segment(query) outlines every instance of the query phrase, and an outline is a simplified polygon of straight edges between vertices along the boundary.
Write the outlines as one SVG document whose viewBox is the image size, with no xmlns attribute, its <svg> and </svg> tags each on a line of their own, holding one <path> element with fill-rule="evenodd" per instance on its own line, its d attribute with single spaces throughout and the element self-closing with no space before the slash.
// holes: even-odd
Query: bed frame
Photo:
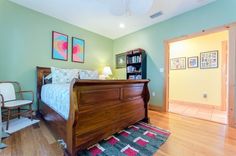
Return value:
<svg viewBox="0 0 236 156">
<path fill-rule="evenodd" d="M 37 95 L 38 113 L 44 120 L 57 139 L 61 139 L 65 144 L 65 149 L 69 155 L 76 155 L 77 152 L 86 148 L 133 124 L 139 121 L 149 122 L 148 113 L 148 102 L 150 97 L 148 89 L 148 84 L 149 80 L 82 80 L 74 79 L 70 85 L 70 111 L 68 120 L 66 120 L 56 112 L 41 101 L 41 88 L 43 84 L 44 77 L 51 73 L 50 68 L 44 67 L 37 67 Z"/>
</svg>

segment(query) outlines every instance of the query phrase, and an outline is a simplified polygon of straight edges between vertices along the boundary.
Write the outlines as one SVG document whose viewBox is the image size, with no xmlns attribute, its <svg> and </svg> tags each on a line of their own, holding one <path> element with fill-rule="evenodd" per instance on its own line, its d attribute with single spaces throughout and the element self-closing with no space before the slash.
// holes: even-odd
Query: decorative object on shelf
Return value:
<svg viewBox="0 0 236 156">
<path fill-rule="evenodd" d="M 52 59 L 67 61 L 68 59 L 68 36 L 64 34 L 57 32 L 53 31 L 52 34 Z"/>
<path fill-rule="evenodd" d="M 73 37 L 72 38 L 72 62 L 84 63 L 85 47 L 85 41 L 82 39 L 77 38 Z"/>
<path fill-rule="evenodd" d="M 198 68 L 198 56 L 193 56 L 195 57 L 188 57 L 188 68 Z"/>
<path fill-rule="evenodd" d="M 173 70 L 177 70 L 186 69 L 186 58 L 184 57 L 180 57 L 178 58 L 174 58 L 170 59 L 170 69 Z"/>
<path fill-rule="evenodd" d="M 116 16 L 133 15 L 143 15 L 147 13 L 151 8 L 153 4 L 153 0 L 111 0 L 110 3 L 110 11 L 112 15 Z"/>
<path fill-rule="evenodd" d="M 126 67 L 127 65 L 126 72 L 126 78 L 129 79 L 137 79 L 135 80 L 142 79 L 146 79 L 146 54 L 144 50 L 139 48 L 140 49 L 137 49 L 126 52 Z"/>
<path fill-rule="evenodd" d="M 110 67 L 111 66 L 105 66 L 103 70 L 103 74 L 105 79 L 109 79 L 110 77 L 111 74 L 112 76 L 112 71 Z"/>
<path fill-rule="evenodd" d="M 116 57 L 116 67 L 117 69 L 121 68 L 125 68 L 126 66 L 126 53 L 120 53 L 122 54 L 117 54 Z"/>
<path fill-rule="evenodd" d="M 203 69 L 218 68 L 218 50 L 213 50 L 215 51 L 204 52 L 200 53 L 200 68 Z"/>
</svg>

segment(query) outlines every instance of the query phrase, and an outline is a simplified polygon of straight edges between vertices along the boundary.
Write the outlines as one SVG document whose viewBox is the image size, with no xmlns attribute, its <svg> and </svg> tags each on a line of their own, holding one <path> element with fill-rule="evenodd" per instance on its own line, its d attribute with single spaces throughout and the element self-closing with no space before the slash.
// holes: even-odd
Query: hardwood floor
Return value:
<svg viewBox="0 0 236 156">
<path fill-rule="evenodd" d="M 236 156 L 236 129 L 229 127 L 225 125 L 202 120 L 186 117 L 180 115 L 169 113 L 161 113 L 152 111 L 148 111 L 151 118 L 151 123 L 159 127 L 170 131 L 171 135 L 167 141 L 158 151 L 155 155 L 158 156 Z M 0 151 L 0 156 L 60 156 L 64 154 L 49 131 L 43 122 L 40 123 L 40 128 L 36 128 L 32 126 L 25 129 L 19 132 L 14 134 L 5 140 L 4 139 L 4 143 L 8 144 L 8 148 Z"/>
<path fill-rule="evenodd" d="M 159 150 L 156 155 L 161 156 L 236 156 L 236 129 L 229 127 L 225 125 L 204 120 L 197 119 L 179 115 L 170 113 L 158 113 L 150 111 L 151 121 L 152 124 L 170 131 L 172 134 L 164 145 Z"/>
<path fill-rule="evenodd" d="M 43 122 L 41 120 L 40 125 L 40 129 L 39 127 L 31 126 L 11 135 L 11 136 L 3 141 L 4 143 L 8 145 L 8 147 L 1 151 L 0 149 L 0 156 L 63 156 L 63 151 L 62 151 L 54 138 L 51 133 Z"/>
</svg>

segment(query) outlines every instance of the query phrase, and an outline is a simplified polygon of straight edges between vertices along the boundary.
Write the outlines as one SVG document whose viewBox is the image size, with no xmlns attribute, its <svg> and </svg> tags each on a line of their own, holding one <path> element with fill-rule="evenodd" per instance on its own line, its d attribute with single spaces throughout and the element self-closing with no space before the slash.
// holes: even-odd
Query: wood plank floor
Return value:
<svg viewBox="0 0 236 156">
<path fill-rule="evenodd" d="M 149 112 L 151 119 L 151 123 L 161 128 L 169 130 L 171 133 L 171 135 L 167 141 L 159 150 L 155 155 L 158 156 L 236 156 L 236 129 L 230 128 L 225 125 L 220 124 L 202 120 L 186 117 L 180 115 L 169 113 L 162 113 L 150 111 Z M 0 151 L 0 156 L 60 156 L 64 154 L 56 142 L 52 135 L 43 122 L 40 123 L 40 128 L 36 128 L 32 126 L 14 134 L 5 140 L 3 142 L 9 145 L 6 149 Z"/>
</svg>

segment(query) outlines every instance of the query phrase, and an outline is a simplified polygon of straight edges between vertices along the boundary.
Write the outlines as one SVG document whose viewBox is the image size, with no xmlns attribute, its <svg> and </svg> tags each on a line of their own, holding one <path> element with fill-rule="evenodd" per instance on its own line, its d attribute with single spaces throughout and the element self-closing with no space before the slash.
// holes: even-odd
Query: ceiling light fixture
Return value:
<svg viewBox="0 0 236 156">
<path fill-rule="evenodd" d="M 130 15 L 142 15 L 147 13 L 151 8 L 153 4 L 153 0 L 111 0 L 111 6 L 110 11 L 113 15 L 117 16 Z"/>
<path fill-rule="evenodd" d="M 119 27 L 120 25 L 120 28 L 125 28 L 125 24 L 124 23 L 120 23 Z"/>
</svg>

